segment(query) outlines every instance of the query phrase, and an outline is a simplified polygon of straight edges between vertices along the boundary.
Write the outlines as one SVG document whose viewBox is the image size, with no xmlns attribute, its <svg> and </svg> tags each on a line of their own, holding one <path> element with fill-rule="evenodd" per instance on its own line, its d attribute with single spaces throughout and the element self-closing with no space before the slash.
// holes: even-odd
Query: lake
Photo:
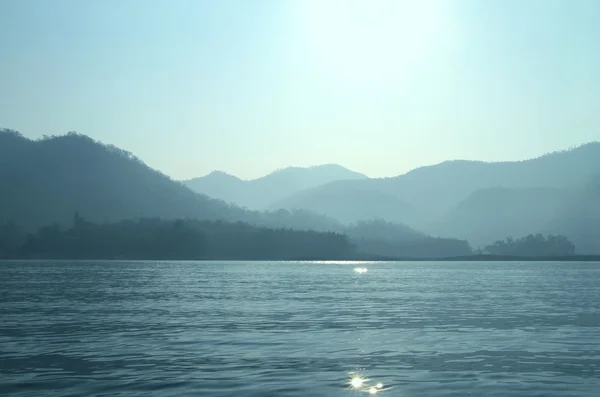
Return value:
<svg viewBox="0 0 600 397">
<path fill-rule="evenodd" d="M 600 263 L 445 263 L 423 262 L 352 263 L 326 262 L 131 262 L 0 261 L 0 394 L 14 396 L 278 396 L 319 397 L 368 395 L 369 391 L 384 396 L 421 397 L 450 396 L 546 396 L 600 396 Z M 362 383 L 355 379 L 356 391 L 350 385 L 351 377 L 365 379 Z"/>
</svg>

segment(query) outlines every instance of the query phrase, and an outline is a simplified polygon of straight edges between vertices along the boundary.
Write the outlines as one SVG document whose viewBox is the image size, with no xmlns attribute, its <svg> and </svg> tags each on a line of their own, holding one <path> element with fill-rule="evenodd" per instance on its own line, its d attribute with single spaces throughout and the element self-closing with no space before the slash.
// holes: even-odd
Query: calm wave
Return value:
<svg viewBox="0 0 600 397">
<path fill-rule="evenodd" d="M 380 395 L 420 397 L 445 396 L 591 396 L 600 396 L 600 263 L 331 263 L 55 262 L 0 262 L 0 394 L 19 396 L 297 396 L 306 397 L 358 395 L 349 386 L 349 373 L 354 371 L 369 379 L 362 392 L 381 382 Z M 367 271 L 354 271 L 357 265 Z"/>
</svg>

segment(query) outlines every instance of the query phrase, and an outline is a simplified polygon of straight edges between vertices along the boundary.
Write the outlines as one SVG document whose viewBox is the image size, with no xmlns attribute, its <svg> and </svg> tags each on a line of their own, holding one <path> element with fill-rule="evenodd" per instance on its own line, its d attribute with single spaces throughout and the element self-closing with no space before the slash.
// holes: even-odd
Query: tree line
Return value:
<svg viewBox="0 0 600 397">
<path fill-rule="evenodd" d="M 414 235 L 412 239 L 379 239 L 360 237 L 357 229 L 374 226 L 378 222 L 367 222 L 356 229 L 352 238 L 343 233 L 288 229 L 284 228 L 272 229 L 255 226 L 247 223 L 185 219 L 167 220 L 156 218 L 144 218 L 117 222 L 95 223 L 86 220 L 76 213 L 71 225 L 65 227 L 56 223 L 39 228 L 35 233 L 28 233 L 13 220 L 0 225 L 0 259 L 107 259 L 188 260 L 216 259 L 243 260 L 355 259 L 370 255 L 386 258 L 435 258 L 468 256 L 474 254 L 467 241 Z M 509 237 L 489 245 L 474 253 L 520 257 L 548 257 L 571 256 L 575 254 L 575 245 L 563 236 L 537 234 L 515 239 Z M 398 233 L 411 232 L 399 229 Z"/>
<path fill-rule="evenodd" d="M 548 235 L 547 237 L 541 234 L 531 235 L 516 239 L 509 237 L 504 240 L 499 240 L 492 244 L 488 245 L 484 248 L 484 252 L 489 254 L 496 255 L 525 256 L 542 256 L 546 257 L 555 256 L 569 256 L 575 254 L 575 245 L 564 236 L 558 235 Z"/>
<path fill-rule="evenodd" d="M 95 223 L 84 219 L 76 213 L 70 226 L 63 226 L 56 223 L 39 228 L 35 233 L 29 233 L 12 220 L 0 226 L 0 258 L 110 259 L 236 259 L 243 260 L 350 259 L 370 257 L 401 258 L 446 257 L 472 254 L 468 242 L 454 239 L 434 238 L 420 234 L 404 226 L 378 221 L 365 221 L 347 229 L 349 233 L 279 228 L 266 228 L 242 222 L 234 222 L 186 219 L 166 220 L 155 218 L 145 218 L 115 222 Z M 374 232 L 382 228 L 380 233 Z"/>
<path fill-rule="evenodd" d="M 12 220 L 0 226 L 0 258 L 87 259 L 146 259 L 151 260 L 206 259 L 253 260 L 290 260 L 308 257 L 327 259 L 351 258 L 355 249 L 347 236 L 340 233 L 263 228 L 240 222 L 202 221 L 187 219 L 165 220 L 154 218 L 146 218 L 109 223 L 92 223 L 76 214 L 71 227 L 62 227 L 57 224 L 43 226 L 34 233 L 26 233 Z"/>
</svg>

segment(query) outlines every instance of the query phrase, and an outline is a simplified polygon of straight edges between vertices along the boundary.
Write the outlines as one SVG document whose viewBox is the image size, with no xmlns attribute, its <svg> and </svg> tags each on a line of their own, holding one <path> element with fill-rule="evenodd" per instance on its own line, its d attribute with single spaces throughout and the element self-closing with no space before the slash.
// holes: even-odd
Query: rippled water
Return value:
<svg viewBox="0 0 600 397">
<path fill-rule="evenodd" d="M 361 371 L 373 384 L 383 382 L 381 395 L 418 397 L 447 396 L 600 396 L 600 263 L 377 263 L 347 264 L 323 263 L 63 262 L 0 262 L 0 395 L 31 396 L 341 396 L 361 395 L 348 388 L 348 372 Z M 368 268 L 368 272 L 354 272 L 356 266 Z"/>
</svg>

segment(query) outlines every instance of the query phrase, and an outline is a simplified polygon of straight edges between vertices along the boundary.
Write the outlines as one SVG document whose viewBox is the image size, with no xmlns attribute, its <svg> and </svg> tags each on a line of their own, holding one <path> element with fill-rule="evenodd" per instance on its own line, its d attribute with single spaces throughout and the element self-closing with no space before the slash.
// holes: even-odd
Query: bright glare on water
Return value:
<svg viewBox="0 0 600 397">
<path fill-rule="evenodd" d="M 0 395 L 15 396 L 245 396 L 335 397 L 365 395 L 415 397 L 459 396 L 512 397 L 600 396 L 600 264 L 502 263 L 324 263 L 64 262 L 0 262 Z"/>
</svg>

